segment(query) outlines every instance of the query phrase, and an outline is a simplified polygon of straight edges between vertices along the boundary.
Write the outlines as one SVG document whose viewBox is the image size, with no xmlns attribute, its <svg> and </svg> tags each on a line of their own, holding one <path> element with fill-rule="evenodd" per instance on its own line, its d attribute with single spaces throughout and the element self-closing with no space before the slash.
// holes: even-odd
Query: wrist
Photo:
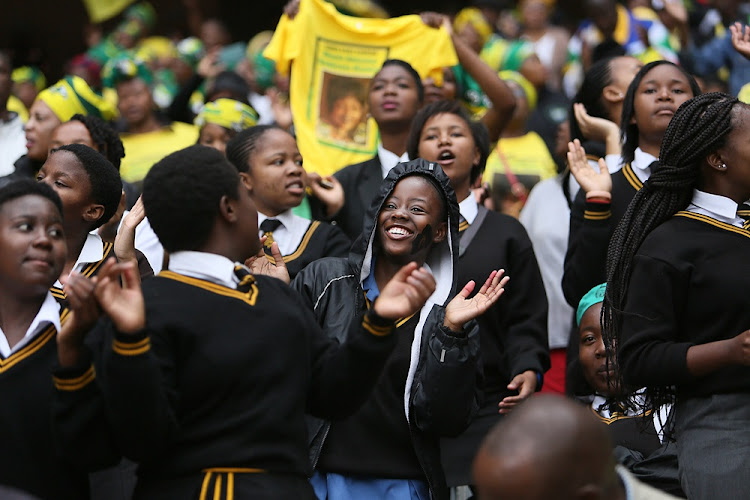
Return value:
<svg viewBox="0 0 750 500">
<path fill-rule="evenodd" d="M 592 190 L 586 192 L 586 202 L 611 202 L 611 192 L 604 190 Z"/>
<path fill-rule="evenodd" d="M 451 321 L 446 317 L 443 322 L 443 326 L 452 332 L 454 332 L 459 333 L 463 331 L 463 325 L 457 324 Z"/>
</svg>

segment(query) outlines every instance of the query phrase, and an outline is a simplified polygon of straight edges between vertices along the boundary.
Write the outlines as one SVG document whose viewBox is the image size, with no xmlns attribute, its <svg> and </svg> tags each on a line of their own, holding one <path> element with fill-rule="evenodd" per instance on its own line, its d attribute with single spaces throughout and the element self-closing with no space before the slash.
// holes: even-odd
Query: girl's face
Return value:
<svg viewBox="0 0 750 500">
<path fill-rule="evenodd" d="M 85 145 L 93 149 L 98 150 L 92 139 L 88 130 L 84 124 L 77 120 L 71 120 L 60 125 L 55 129 L 51 137 L 49 150 L 65 145 L 72 144 L 80 144 Z"/>
<path fill-rule="evenodd" d="M 444 240 L 447 234 L 447 224 L 442 218 L 442 205 L 436 189 L 429 181 L 418 175 L 413 175 L 404 178 L 398 182 L 390 196 L 386 199 L 378 216 L 377 238 L 383 251 L 392 261 L 408 263 L 413 260 L 423 261 L 434 244 Z"/>
<path fill-rule="evenodd" d="M 646 73 L 636 89 L 634 96 L 634 114 L 632 120 L 638 127 L 639 135 L 645 137 L 662 137 L 676 111 L 680 105 L 694 96 L 687 78 L 678 68 L 670 64 L 660 64 Z"/>
<path fill-rule="evenodd" d="M 140 78 L 135 78 L 117 84 L 116 89 L 118 97 L 118 110 L 125 120 L 128 126 L 136 126 L 144 122 L 151 114 L 154 108 L 154 104 L 151 91 L 147 83 Z"/>
<path fill-rule="evenodd" d="M 419 156 L 428 161 L 432 161 L 440 164 L 443 170 L 450 179 L 454 189 L 469 183 L 473 166 L 479 162 L 480 153 L 474 141 L 469 125 L 460 116 L 450 113 L 442 113 L 429 118 L 426 122 L 421 132 L 418 150 Z"/>
<path fill-rule="evenodd" d="M 225 153 L 227 144 L 231 138 L 231 134 L 229 130 L 219 125 L 212 123 L 207 123 L 201 128 L 198 143 L 199 144 L 214 148 L 223 153 Z"/>
<path fill-rule="evenodd" d="M 289 133 L 276 129 L 270 129 L 257 139 L 256 150 L 251 154 L 248 172 L 242 174 L 245 184 L 248 188 L 259 212 L 267 216 L 274 216 L 300 204 L 305 194 L 305 174 L 302 157 L 299 151 L 295 140 Z"/>
<path fill-rule="evenodd" d="M 424 103 L 427 104 L 442 100 L 454 100 L 457 96 L 457 89 L 456 80 L 452 68 L 446 66 L 443 70 L 443 82 L 441 86 L 437 85 L 433 77 L 429 76 L 423 80 L 424 92 Z"/>
<path fill-rule="evenodd" d="M 370 113 L 379 126 L 392 123 L 410 123 L 413 119 L 421 105 L 417 85 L 412 76 L 407 70 L 397 64 L 392 64 L 381 69 L 371 82 L 368 96 Z"/>
<path fill-rule="evenodd" d="M 27 156 L 34 160 L 41 161 L 46 160 L 53 131 L 62 123 L 47 104 L 42 101 L 37 99 L 33 104 L 30 110 L 29 119 L 25 126 L 26 147 L 28 151 Z"/>
<path fill-rule="evenodd" d="M 750 106 L 744 104 L 734 105 L 731 118 L 732 122 L 732 131 L 728 134 L 725 146 L 718 150 L 721 160 L 727 167 L 724 173 L 729 185 L 733 186 L 738 194 L 732 198 L 740 198 L 734 201 L 745 202 L 750 196 Z"/>
<path fill-rule="evenodd" d="M 6 202 L 0 208 L 0 275 L 0 282 L 4 288 L 10 292 L 31 297 L 43 295 L 61 274 L 67 254 L 67 248 L 64 236 L 62 221 L 57 207 L 48 199 L 37 195 L 27 195 Z"/>
<path fill-rule="evenodd" d="M 600 318 L 602 303 L 590 306 L 582 316 L 579 331 L 579 357 L 584 376 L 589 384 L 598 394 L 606 396 L 617 392 L 611 389 L 614 379 L 611 362 L 607 364 L 607 354 L 601 334 Z"/>
<path fill-rule="evenodd" d="M 104 210 L 103 205 L 97 204 L 92 201 L 91 183 L 88 174 L 74 154 L 68 151 L 59 151 L 49 156 L 37 175 L 37 181 L 46 183 L 54 189 L 60 197 L 63 205 L 63 217 L 66 224 L 82 221 L 92 224 L 102 217 Z"/>
</svg>

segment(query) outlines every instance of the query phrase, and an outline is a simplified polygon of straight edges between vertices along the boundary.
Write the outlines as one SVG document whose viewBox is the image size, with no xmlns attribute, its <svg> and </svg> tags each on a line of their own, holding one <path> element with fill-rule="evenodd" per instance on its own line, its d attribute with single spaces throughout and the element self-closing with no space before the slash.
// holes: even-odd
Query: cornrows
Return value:
<svg viewBox="0 0 750 500">
<path fill-rule="evenodd" d="M 610 352 L 617 352 L 616 346 L 620 345 L 622 312 L 628 290 L 633 259 L 639 247 L 650 232 L 677 212 L 687 207 L 701 174 L 701 167 L 706 156 L 724 145 L 732 127 L 731 113 L 738 100 L 720 92 L 701 95 L 683 103 L 673 117 L 665 133 L 660 153 L 660 165 L 634 197 L 616 229 L 610 242 L 607 260 L 607 287 L 602 312 L 602 325 L 605 345 Z M 648 406 L 653 408 L 670 401 L 672 392 L 666 388 L 648 388 Z M 621 382 L 621 378 L 615 361 L 616 378 Z"/>
</svg>

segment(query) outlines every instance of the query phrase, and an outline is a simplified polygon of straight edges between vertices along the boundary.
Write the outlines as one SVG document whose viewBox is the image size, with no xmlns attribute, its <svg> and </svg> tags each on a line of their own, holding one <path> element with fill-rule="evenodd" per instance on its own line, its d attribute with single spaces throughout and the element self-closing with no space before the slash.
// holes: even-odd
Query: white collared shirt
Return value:
<svg viewBox="0 0 750 500">
<path fill-rule="evenodd" d="M 104 242 L 98 234 L 88 233 L 87 238 L 71 271 L 75 271 L 79 272 L 88 264 L 101 261 L 104 257 Z M 63 288 L 58 278 L 54 285 L 59 288 Z"/>
<path fill-rule="evenodd" d="M 408 153 L 404 153 L 400 157 L 394 153 L 387 150 L 379 143 L 377 147 L 377 152 L 381 167 L 382 178 L 385 179 L 392 168 L 394 168 L 399 163 L 409 161 Z"/>
<path fill-rule="evenodd" d="M 463 201 L 459 203 L 459 212 L 469 224 L 472 224 L 478 214 L 478 206 L 472 192 Z"/>
<path fill-rule="evenodd" d="M 714 219 L 742 228 L 744 220 L 737 215 L 738 204 L 726 197 L 697 190 L 693 190 L 693 197 L 687 211 L 708 216 Z"/>
<path fill-rule="evenodd" d="M 207 281 L 234 289 L 239 282 L 234 270 L 236 263 L 223 256 L 211 253 L 194 251 L 179 251 L 171 254 L 168 267 L 169 270 L 179 274 Z"/>
<path fill-rule="evenodd" d="M 649 177 L 651 173 L 650 164 L 659 159 L 644 151 L 639 147 L 635 149 L 634 155 L 634 159 L 631 163 L 632 169 L 641 182 L 645 182 Z M 621 169 L 623 165 L 621 156 L 611 154 L 605 156 L 605 162 L 611 175 Z"/>
<path fill-rule="evenodd" d="M 0 329 L 0 355 L 4 358 L 8 358 L 12 353 L 16 352 L 26 345 L 51 324 L 52 324 L 59 333 L 61 327 L 60 318 L 60 306 L 49 291 L 47 295 L 34 319 L 29 326 L 23 338 L 15 345 L 11 348 L 4 332 Z"/>
<path fill-rule="evenodd" d="M 295 214 L 290 209 L 274 217 L 270 217 L 258 212 L 258 222 L 259 226 L 267 219 L 277 219 L 281 224 L 277 229 L 273 231 L 273 238 L 278 244 L 280 252 L 284 256 L 291 254 L 298 248 L 303 238 L 311 223 L 311 221 Z M 259 230 L 259 236 L 263 236 L 263 232 Z"/>
</svg>

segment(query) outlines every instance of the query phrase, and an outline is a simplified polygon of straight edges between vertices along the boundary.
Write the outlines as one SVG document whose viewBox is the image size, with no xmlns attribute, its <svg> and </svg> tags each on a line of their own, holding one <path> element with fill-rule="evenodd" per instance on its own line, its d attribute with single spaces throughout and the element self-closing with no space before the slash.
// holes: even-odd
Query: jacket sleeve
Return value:
<svg viewBox="0 0 750 500">
<path fill-rule="evenodd" d="M 469 322 L 462 333 L 452 332 L 443 325 L 445 308 L 436 308 L 436 322 L 422 348 L 425 352 L 421 353 L 422 366 L 415 379 L 411 394 L 410 414 L 413 422 L 421 431 L 444 436 L 457 436 L 463 432 L 479 409 L 481 396 L 482 374 L 479 351 L 480 347 L 479 327 L 475 321 Z"/>
<path fill-rule="evenodd" d="M 104 347 L 105 392 L 117 441 L 124 455 L 138 462 L 144 461 L 158 454 L 167 444 L 177 425 L 175 410 L 176 403 L 175 358 L 176 351 L 167 332 L 143 330 L 134 334 L 124 334 L 116 331 L 111 322 L 107 321 L 107 341 Z"/>
<path fill-rule="evenodd" d="M 586 202 L 584 193 L 582 189 L 577 195 L 571 208 L 570 229 L 568 243 L 568 248 L 565 258 L 562 285 L 563 292 L 567 301 L 573 308 L 577 308 L 580 300 L 591 288 L 606 281 L 606 260 L 612 223 L 611 204 Z"/>
<path fill-rule="evenodd" d="M 56 367 L 53 372 L 55 391 L 53 402 L 53 429 L 57 445 L 65 457 L 74 463 L 77 467 L 87 471 L 94 471 L 117 464 L 121 457 L 112 434 L 100 385 L 90 349 L 86 346 L 82 358 L 76 366 L 63 368 Z M 90 335 L 98 333 L 96 329 Z"/>
</svg>

